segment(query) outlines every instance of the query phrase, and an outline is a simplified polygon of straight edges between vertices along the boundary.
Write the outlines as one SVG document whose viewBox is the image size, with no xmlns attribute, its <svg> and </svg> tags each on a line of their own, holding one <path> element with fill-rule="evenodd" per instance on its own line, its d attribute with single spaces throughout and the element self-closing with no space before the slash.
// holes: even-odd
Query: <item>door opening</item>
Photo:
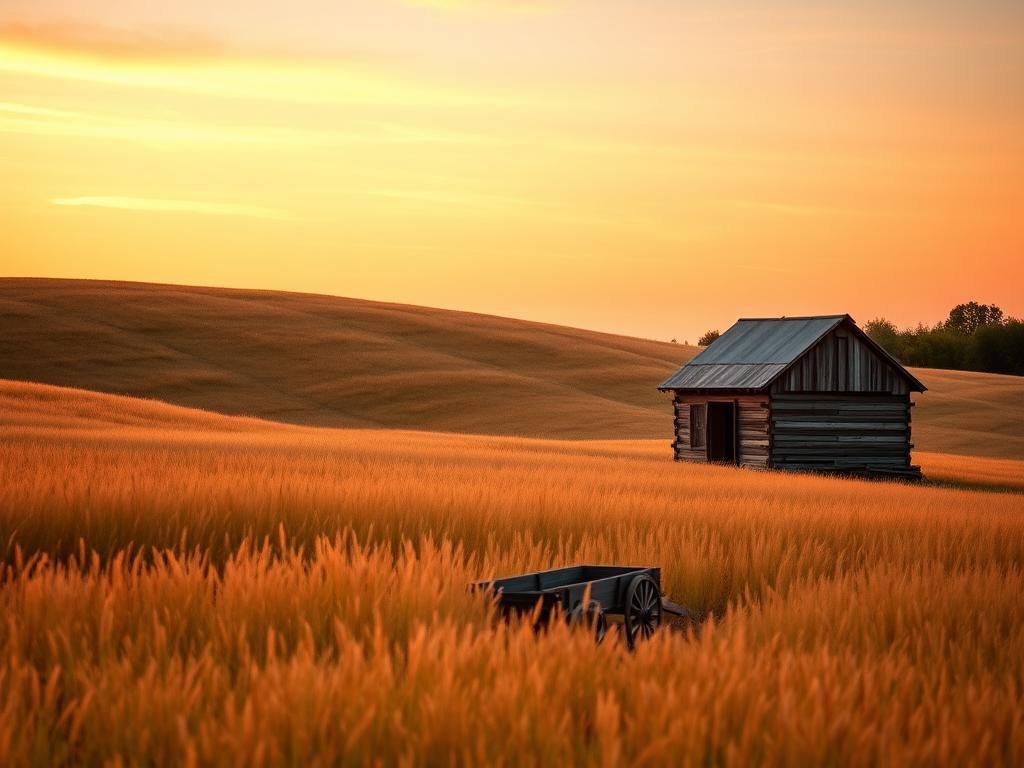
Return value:
<svg viewBox="0 0 1024 768">
<path fill-rule="evenodd" d="M 719 462 L 733 464 L 737 464 L 736 427 L 736 405 L 732 402 L 709 402 L 707 410 L 707 442 L 706 457 L 709 462 Z"/>
</svg>

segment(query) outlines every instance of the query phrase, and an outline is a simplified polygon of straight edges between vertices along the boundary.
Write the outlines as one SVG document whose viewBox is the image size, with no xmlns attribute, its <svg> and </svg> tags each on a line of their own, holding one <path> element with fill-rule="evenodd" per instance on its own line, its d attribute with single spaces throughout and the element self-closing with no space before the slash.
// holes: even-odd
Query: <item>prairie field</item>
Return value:
<svg viewBox="0 0 1024 768">
<path fill-rule="evenodd" d="M 0 764 L 288 764 L 901 765 L 1020 765 L 1024 757 L 1024 462 L 915 454 L 940 484 L 917 486 L 674 464 L 665 440 L 573 441 L 401 431 L 296 427 L 203 412 L 143 400 L 6 381 L 0 384 L 0 538 L 5 548 L 0 604 Z M 536 636 L 526 624 L 499 622 L 487 600 L 465 588 L 476 579 L 578 562 L 661 565 L 665 592 L 694 611 L 694 623 L 666 629 L 631 653 L 613 632 L 602 645 L 560 625 Z"/>
</svg>

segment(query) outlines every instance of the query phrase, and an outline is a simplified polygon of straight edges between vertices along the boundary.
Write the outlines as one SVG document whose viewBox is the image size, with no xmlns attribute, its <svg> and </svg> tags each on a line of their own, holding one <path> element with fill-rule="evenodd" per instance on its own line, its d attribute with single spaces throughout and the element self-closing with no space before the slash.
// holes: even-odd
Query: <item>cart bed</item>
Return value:
<svg viewBox="0 0 1024 768">
<path fill-rule="evenodd" d="M 489 589 L 499 594 L 499 601 L 503 610 L 520 612 L 531 610 L 540 602 L 545 610 L 559 606 L 566 612 L 582 600 L 589 589 L 589 599 L 599 603 L 604 611 L 610 613 L 621 612 L 626 590 L 629 584 L 637 575 L 647 573 L 660 588 L 660 568 L 636 566 L 579 565 L 478 582 L 473 586 L 477 589 Z"/>
</svg>

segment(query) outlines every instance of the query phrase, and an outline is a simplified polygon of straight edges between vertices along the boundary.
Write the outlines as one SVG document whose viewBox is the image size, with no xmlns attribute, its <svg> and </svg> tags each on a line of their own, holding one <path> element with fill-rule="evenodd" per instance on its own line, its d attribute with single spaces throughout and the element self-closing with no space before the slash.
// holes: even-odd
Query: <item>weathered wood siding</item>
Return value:
<svg viewBox="0 0 1024 768">
<path fill-rule="evenodd" d="M 768 467 L 769 455 L 769 401 L 766 396 L 737 398 L 738 407 L 739 441 L 739 465 L 762 468 Z"/>
<path fill-rule="evenodd" d="M 706 447 L 692 448 L 690 430 L 690 405 L 714 402 L 735 402 L 737 406 L 738 446 L 738 463 L 742 466 L 766 468 L 769 457 L 769 401 L 767 395 L 708 396 L 675 393 L 674 402 L 674 456 L 676 460 L 706 462 Z"/>
<path fill-rule="evenodd" d="M 911 436 L 909 395 L 873 394 L 779 393 L 772 396 L 770 406 L 771 466 L 778 468 L 850 471 L 873 469 L 893 471 L 910 469 Z"/>
<path fill-rule="evenodd" d="M 705 448 L 690 448 L 690 433 L 691 429 L 690 420 L 690 403 L 705 403 L 707 398 L 702 398 L 677 394 L 674 399 L 675 427 L 675 438 L 673 444 L 674 456 L 676 460 L 683 460 L 704 462 L 706 458 Z"/>
<path fill-rule="evenodd" d="M 787 370 L 771 387 L 772 393 L 799 392 L 873 392 L 903 395 L 909 392 L 908 382 L 892 363 L 844 326 L 840 326 L 827 335 L 810 349 Z"/>
</svg>

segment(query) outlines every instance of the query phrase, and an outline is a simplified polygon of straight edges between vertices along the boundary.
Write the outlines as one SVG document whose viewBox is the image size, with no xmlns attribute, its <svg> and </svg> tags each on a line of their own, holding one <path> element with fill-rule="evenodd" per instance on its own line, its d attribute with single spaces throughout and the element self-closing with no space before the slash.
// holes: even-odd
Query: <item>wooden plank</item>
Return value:
<svg viewBox="0 0 1024 768">
<path fill-rule="evenodd" d="M 848 419 L 827 415 L 819 419 L 807 417 L 789 417 L 773 419 L 770 423 L 772 427 L 778 430 L 819 429 L 827 423 L 829 429 L 834 429 L 838 431 L 854 431 L 858 429 L 905 430 L 907 423 L 905 418 L 869 418 Z"/>
<path fill-rule="evenodd" d="M 788 437 L 803 438 L 811 440 L 842 436 L 854 436 L 869 437 L 874 436 L 883 437 L 897 437 L 906 439 L 906 429 L 891 430 L 860 428 L 845 430 L 840 429 L 822 430 L 815 430 L 808 428 L 797 428 L 790 427 L 774 429 L 773 434 L 779 437 Z"/>
<path fill-rule="evenodd" d="M 774 441 L 776 445 L 789 444 L 801 444 L 826 446 L 831 443 L 883 443 L 906 444 L 906 436 L 849 436 L 843 435 L 821 436 L 781 435 L 777 434 Z"/>
<path fill-rule="evenodd" d="M 781 393 L 773 393 L 771 397 L 771 404 L 774 409 L 779 403 L 792 402 L 806 402 L 810 400 L 821 402 L 831 401 L 835 402 L 861 404 L 872 403 L 906 403 L 906 397 L 889 393 L 874 393 L 850 394 L 823 392 L 806 393 L 792 392 L 783 392 Z"/>
<path fill-rule="evenodd" d="M 823 431 L 841 431 L 861 429 L 891 431 L 895 430 L 906 431 L 906 422 L 844 421 L 793 420 L 787 419 L 785 420 L 772 420 L 776 430 L 791 428 L 800 430 Z"/>
<path fill-rule="evenodd" d="M 764 397 L 757 400 L 737 400 L 738 454 L 737 458 L 741 466 L 763 468 L 768 467 L 769 453 L 769 420 L 768 399 Z"/>
<path fill-rule="evenodd" d="M 772 408 L 772 412 L 781 413 L 805 413 L 812 414 L 824 411 L 829 412 L 857 414 L 874 412 L 881 413 L 904 414 L 908 410 L 903 402 L 885 403 L 871 403 L 841 404 L 833 402 L 813 402 L 795 403 L 780 402 Z"/>
<path fill-rule="evenodd" d="M 889 460 L 902 462 L 904 458 L 903 452 L 899 450 L 893 451 L 882 451 L 866 449 L 861 445 L 848 450 L 834 450 L 826 452 L 811 449 L 777 448 L 774 459 L 782 461 L 794 457 L 827 461 L 832 461 L 854 457 L 869 457 L 881 460 Z"/>
</svg>

